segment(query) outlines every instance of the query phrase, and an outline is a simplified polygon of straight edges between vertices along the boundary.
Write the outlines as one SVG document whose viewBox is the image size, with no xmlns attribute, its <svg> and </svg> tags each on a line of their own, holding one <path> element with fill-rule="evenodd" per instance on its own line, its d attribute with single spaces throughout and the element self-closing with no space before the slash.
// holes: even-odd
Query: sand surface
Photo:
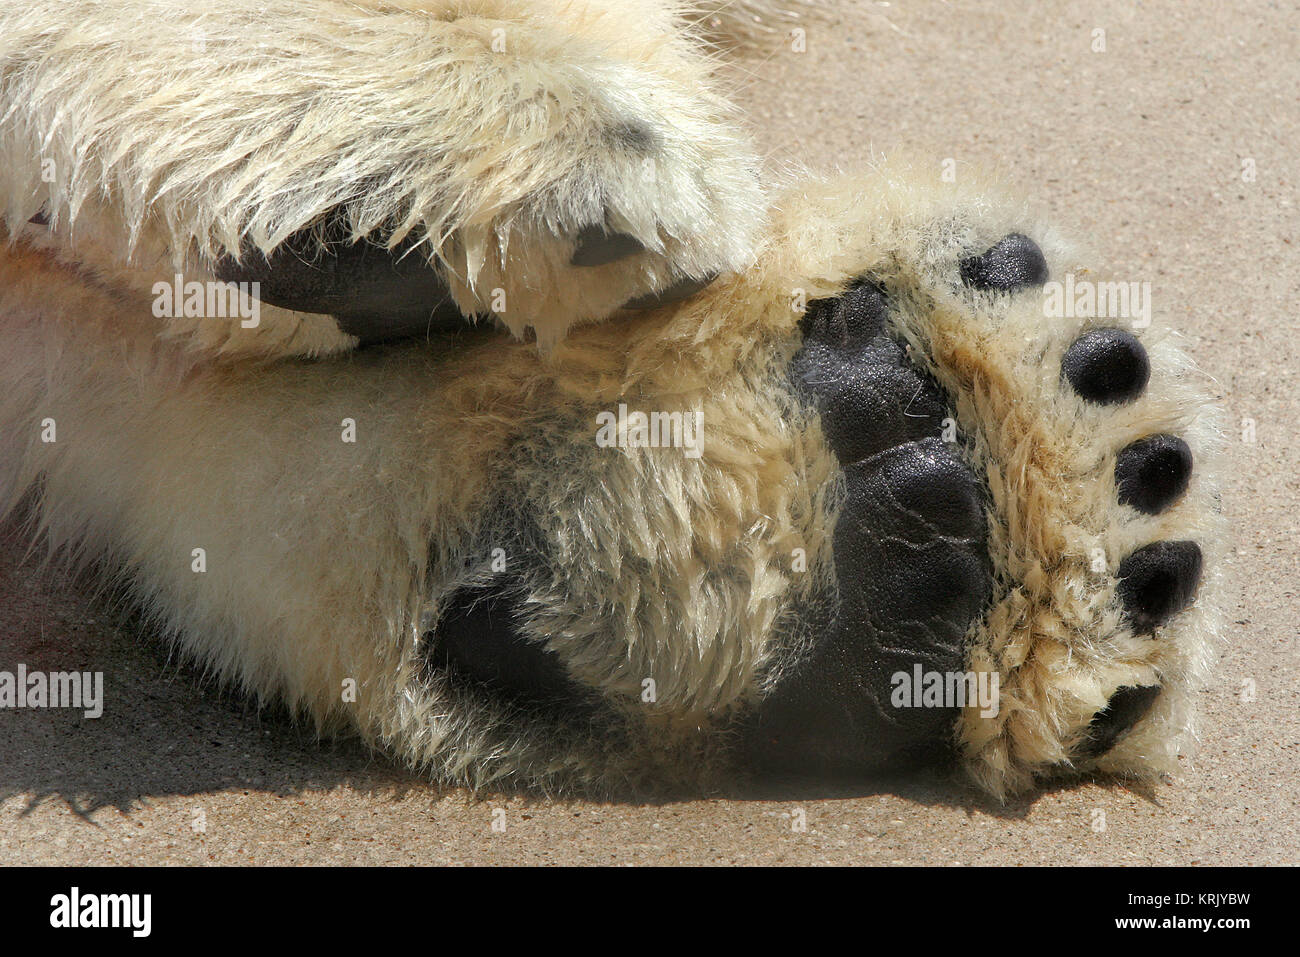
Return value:
<svg viewBox="0 0 1300 957">
<path fill-rule="evenodd" d="M 1300 274 L 1296 177 L 1300 172 L 1300 9 L 1288 2 L 915 2 L 859 3 L 835 25 L 809 25 L 806 53 L 781 45 L 731 71 L 774 165 L 793 158 L 816 169 L 851 168 L 881 151 L 906 150 L 936 165 L 949 156 L 962 168 L 993 167 L 1069 232 L 1094 239 L 1101 270 L 1151 283 L 1156 316 L 1181 330 L 1195 359 L 1213 377 L 1232 426 L 1224 468 L 1224 499 L 1234 533 L 1227 605 L 1231 626 L 1216 680 L 1203 696 L 1207 730 L 1201 752 L 1176 779 L 1140 792 L 1098 782 L 1061 787 L 1000 808 L 936 775 L 830 795 L 694 801 L 647 806 L 469 796 L 432 787 L 350 744 L 319 744 L 274 715 L 260 715 L 111 621 L 79 588 L 25 565 L 11 534 L 0 548 L 0 667 L 102 670 L 112 695 L 104 718 L 87 721 L 67 712 L 0 712 L 0 863 L 900 863 L 919 864 L 1109 863 L 1134 864 L 1296 863 L 1300 858 L 1300 693 L 1300 577 L 1295 548 L 1300 529 L 1300 398 L 1297 393 Z M 1095 29 L 1105 30 L 1106 52 L 1093 52 Z M 1243 441 L 1242 419 L 1254 420 L 1255 441 Z M 490 827 L 499 808 L 506 815 L 504 834 Z"/>
</svg>

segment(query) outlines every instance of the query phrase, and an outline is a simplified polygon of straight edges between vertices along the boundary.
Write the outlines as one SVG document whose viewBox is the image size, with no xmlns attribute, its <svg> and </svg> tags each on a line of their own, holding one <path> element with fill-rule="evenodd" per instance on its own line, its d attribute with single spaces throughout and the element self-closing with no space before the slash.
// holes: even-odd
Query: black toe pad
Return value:
<svg viewBox="0 0 1300 957">
<path fill-rule="evenodd" d="M 1130 401 L 1141 395 L 1150 377 L 1150 365 L 1146 351 L 1138 339 L 1127 331 L 1115 328 L 1106 328 L 1085 333 L 1070 346 L 1062 360 L 1062 372 L 1077 394 L 1086 400 L 1100 404 L 1112 404 Z"/>
<path fill-rule="evenodd" d="M 1149 633 L 1192 603 L 1200 580 L 1202 568 L 1202 554 L 1198 545 L 1190 541 L 1159 541 L 1140 548 L 1125 558 L 1119 566 L 1117 593 L 1125 610 L 1129 616 L 1137 633 Z"/>
<path fill-rule="evenodd" d="M 1161 691 L 1160 686 L 1126 686 L 1118 689 L 1105 707 L 1094 716 L 1088 728 L 1088 738 L 1080 749 L 1081 757 L 1096 757 L 1109 751 L 1123 734 L 1129 730 L 1148 713 Z"/>
<path fill-rule="evenodd" d="M 1043 285 L 1050 276 L 1046 260 L 1039 246 L 1031 239 L 1019 233 L 1011 233 L 981 255 L 963 260 L 960 264 L 960 273 L 964 283 L 975 288 L 1008 291 Z"/>
<path fill-rule="evenodd" d="M 1134 442 L 1121 451 L 1117 458 L 1115 473 L 1119 501 L 1147 514 L 1158 514 L 1178 500 L 1187 489 L 1192 472 L 1193 460 L 1191 451 L 1186 442 L 1174 435 L 1160 434 Z"/>
<path fill-rule="evenodd" d="M 801 390 L 815 398 L 829 444 L 843 464 L 853 463 L 905 442 L 941 434 L 945 415 L 944 397 L 936 382 L 911 362 L 904 347 L 885 331 L 884 321 L 888 305 L 884 292 L 873 283 L 862 282 L 848 290 L 842 298 L 811 302 L 803 322 L 804 343 L 791 368 Z"/>
</svg>

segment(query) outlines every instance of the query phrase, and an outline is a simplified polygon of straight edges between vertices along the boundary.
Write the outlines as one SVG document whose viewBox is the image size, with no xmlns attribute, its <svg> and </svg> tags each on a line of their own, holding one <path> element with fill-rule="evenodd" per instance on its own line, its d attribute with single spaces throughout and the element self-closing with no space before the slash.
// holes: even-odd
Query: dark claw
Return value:
<svg viewBox="0 0 1300 957">
<path fill-rule="evenodd" d="M 614 262 L 643 251 L 645 247 L 636 237 L 625 233 L 608 233 L 602 226 L 592 225 L 583 228 L 579 233 L 577 239 L 577 246 L 571 260 L 572 265 L 580 267 L 594 267 Z"/>
<path fill-rule="evenodd" d="M 1151 708 L 1161 691 L 1160 686 L 1126 686 L 1118 689 L 1110 699 L 1106 706 L 1093 717 L 1088 727 L 1088 738 L 1079 748 L 1080 756 L 1090 758 L 1098 757 L 1110 750 L 1122 735 L 1132 728 Z"/>
<path fill-rule="evenodd" d="M 981 255 L 963 260 L 960 264 L 960 274 L 964 283 L 975 288 L 1011 291 L 1032 286 L 1041 286 L 1048 280 L 1049 272 L 1045 257 L 1037 244 L 1031 239 L 1018 232 L 1006 236 Z"/>
<path fill-rule="evenodd" d="M 1193 464 L 1192 452 L 1186 442 L 1174 435 L 1160 434 L 1134 442 L 1121 451 L 1117 458 L 1115 473 L 1119 501 L 1147 514 L 1158 514 L 1178 500 L 1186 490 L 1190 481 Z"/>
<path fill-rule="evenodd" d="M 1085 400 L 1101 404 L 1115 404 L 1133 400 L 1143 392 L 1150 378 L 1150 365 L 1146 351 L 1137 338 L 1127 331 L 1115 328 L 1106 328 L 1085 333 L 1068 348 L 1062 362 L 1062 372 L 1076 392 Z"/>
<path fill-rule="evenodd" d="M 1138 634 L 1148 633 L 1191 604 L 1200 581 L 1203 560 L 1199 546 L 1190 541 L 1159 541 L 1140 548 L 1124 559 L 1119 566 L 1117 593 Z"/>
<path fill-rule="evenodd" d="M 646 310 L 687 298 L 701 291 L 713 282 L 718 277 L 716 273 L 700 278 L 684 278 L 662 290 L 633 298 L 624 304 L 623 308 L 633 310 Z"/>
</svg>

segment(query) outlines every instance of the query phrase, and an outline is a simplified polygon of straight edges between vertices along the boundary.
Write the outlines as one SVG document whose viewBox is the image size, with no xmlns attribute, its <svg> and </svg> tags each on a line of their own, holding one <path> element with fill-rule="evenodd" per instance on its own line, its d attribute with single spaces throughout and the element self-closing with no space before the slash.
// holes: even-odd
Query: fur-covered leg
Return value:
<svg viewBox="0 0 1300 957">
<path fill-rule="evenodd" d="M 743 773 L 863 774 L 955 750 L 983 788 L 1004 795 L 1045 776 L 1095 769 L 1145 776 L 1168 770 L 1193 737 L 1194 692 L 1206 669 L 1216 617 L 1218 532 L 1212 476 L 1214 415 L 1168 331 L 1057 313 L 1049 283 L 1087 275 L 1054 233 L 991 190 L 933 184 L 902 167 L 824 182 L 811 179 L 785 194 L 755 266 L 678 305 L 575 331 L 547 355 L 493 333 L 462 337 L 454 349 L 411 344 L 366 350 L 347 360 L 262 367 L 187 367 L 182 351 L 149 336 L 148 323 L 40 252 L 13 253 L 3 264 L 0 426 L 8 501 L 33 490 L 37 521 L 54 547 L 105 560 L 192 654 L 261 694 L 284 696 L 326 726 L 343 723 L 444 780 L 597 789 Z"/>
<path fill-rule="evenodd" d="M 750 262 L 763 208 L 751 148 L 711 85 L 709 59 L 686 32 L 685 5 L 668 0 L 222 0 L 196 5 L 157 0 L 38 0 L 0 8 L 0 192 L 10 233 L 47 246 L 106 280 L 150 295 L 168 330 L 207 355 L 325 355 L 368 341 L 427 334 L 468 317 L 494 318 L 520 337 L 530 329 L 545 347 L 571 326 L 678 295 Z M 257 282 L 263 307 L 257 316 L 216 314 L 185 294 L 160 305 L 178 273 L 188 282 Z"/>
<path fill-rule="evenodd" d="M 458 706 L 451 692 L 442 693 L 415 650 L 442 579 L 472 559 L 464 551 L 490 517 L 495 467 L 514 432 L 529 385 L 495 375 L 489 357 L 532 347 L 484 336 L 453 378 L 425 351 L 367 350 L 349 361 L 281 364 L 282 378 L 260 366 L 196 363 L 176 345 L 156 338 L 147 316 L 47 253 L 18 246 L 0 253 L 0 315 L 7 344 L 0 356 L 0 512 L 28 496 L 32 526 L 55 553 L 97 563 L 135 596 L 149 619 L 206 667 L 262 698 L 280 698 L 324 729 L 352 728 L 414 760 L 436 760 L 439 775 L 475 783 L 521 773 L 509 753 L 491 761 L 495 708 Z"/>
</svg>

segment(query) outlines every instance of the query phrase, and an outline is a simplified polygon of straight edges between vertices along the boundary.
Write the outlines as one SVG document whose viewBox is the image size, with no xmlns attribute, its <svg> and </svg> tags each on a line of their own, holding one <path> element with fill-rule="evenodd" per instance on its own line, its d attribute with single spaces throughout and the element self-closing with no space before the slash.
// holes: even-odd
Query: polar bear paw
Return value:
<svg viewBox="0 0 1300 957">
<path fill-rule="evenodd" d="M 853 254 L 866 263 L 809 304 L 797 324 L 769 339 L 780 319 L 720 333 L 705 355 L 754 338 L 747 359 L 721 359 L 713 385 L 697 395 L 705 428 L 699 459 L 667 449 L 594 450 L 577 417 L 566 431 L 545 411 L 546 433 L 568 433 L 562 447 L 542 443 L 518 497 L 530 528 L 524 572 L 450 595 L 428 646 L 436 668 L 495 697 L 583 716 L 611 715 L 663 742 L 688 727 L 726 740 L 726 766 L 765 777 L 827 778 L 878 773 L 953 755 L 984 790 L 1004 797 L 1043 778 L 1094 771 L 1141 777 L 1172 770 L 1190 741 L 1194 694 L 1207 669 L 1215 621 L 1213 557 L 1218 535 L 1215 485 L 1196 465 L 1216 449 L 1215 413 L 1168 334 L 1122 317 L 1066 318 L 1054 304 L 1063 277 L 1089 274 L 1017 230 L 985 238 L 993 224 L 922 214 L 894 246 Z M 722 312 L 764 308 L 780 285 L 760 269 L 652 327 L 651 339 L 672 342 L 674 322 L 693 335 Z M 657 383 L 644 379 L 616 399 L 675 407 L 684 375 L 678 369 Z M 574 343 L 556 355 L 561 370 L 600 364 L 590 343 Z M 645 685 L 658 690 L 651 704 L 636 697 Z M 799 569 L 782 556 L 807 552 Z"/>
<path fill-rule="evenodd" d="M 1049 230 L 995 206 L 983 190 L 958 194 L 903 169 L 822 182 L 809 177 L 778 203 L 757 264 L 682 302 L 573 331 L 547 355 L 501 334 L 379 346 L 342 361 L 190 369 L 145 334 L 125 344 L 113 323 L 85 321 L 122 307 L 95 286 L 53 311 L 39 292 L 70 281 L 52 259 L 29 250 L 1 260 L 10 294 L 0 435 L 8 443 L 0 485 L 10 507 L 39 482 L 40 528 L 69 555 L 105 556 L 149 611 L 196 658 L 263 697 L 283 699 L 324 727 L 346 726 L 441 781 L 596 791 L 767 775 L 865 775 L 955 752 L 980 787 L 997 796 L 1024 790 L 1041 778 L 1092 771 L 1147 777 L 1175 769 L 1195 734 L 1195 694 L 1207 675 L 1216 630 L 1220 531 L 1213 471 L 1217 415 L 1170 333 L 1138 316 L 1082 307 L 1093 279 Z M 60 442 L 30 442 L 51 408 L 59 409 Z M 103 361 L 129 345 L 149 361 Z"/>
<path fill-rule="evenodd" d="M 434 335 L 470 321 L 492 322 L 548 347 L 573 326 L 684 296 L 717 275 L 748 266 L 766 209 L 755 151 L 713 78 L 715 64 L 682 22 L 678 5 L 646 0 L 456 4 L 315 3 L 308 17 L 294 0 L 220 0 L 200 10 L 155 0 L 108 4 L 79 0 L 0 10 L 0 220 L 8 232 L 51 249 L 137 295 L 151 297 L 183 274 L 186 304 L 154 303 L 164 331 L 206 358 L 321 356 L 372 342 Z M 237 312 L 220 293 L 232 282 L 260 304 Z"/>
<path fill-rule="evenodd" d="M 1184 358 L 1161 336 L 1149 347 L 1126 321 L 1055 316 L 1048 259 L 1033 238 L 1013 231 L 980 252 L 951 245 L 924 264 L 886 266 L 887 276 L 861 276 L 842 295 L 810 303 L 792 369 L 797 391 L 816 407 L 826 439 L 844 472 L 832 546 L 836 585 L 820 638 L 779 664 L 781 676 L 755 709 L 747 731 L 748 754 L 763 770 L 812 775 L 896 766 L 952 741 L 974 779 L 996 795 L 1023 789 L 1038 777 L 1095 770 L 1142 776 L 1170 769 L 1189 732 L 1189 698 L 1206 663 L 1214 611 L 1196 602 L 1214 529 L 1215 497 L 1193 463 L 1214 448 L 1213 417 L 1203 398 L 1187 393 Z"/>
</svg>

